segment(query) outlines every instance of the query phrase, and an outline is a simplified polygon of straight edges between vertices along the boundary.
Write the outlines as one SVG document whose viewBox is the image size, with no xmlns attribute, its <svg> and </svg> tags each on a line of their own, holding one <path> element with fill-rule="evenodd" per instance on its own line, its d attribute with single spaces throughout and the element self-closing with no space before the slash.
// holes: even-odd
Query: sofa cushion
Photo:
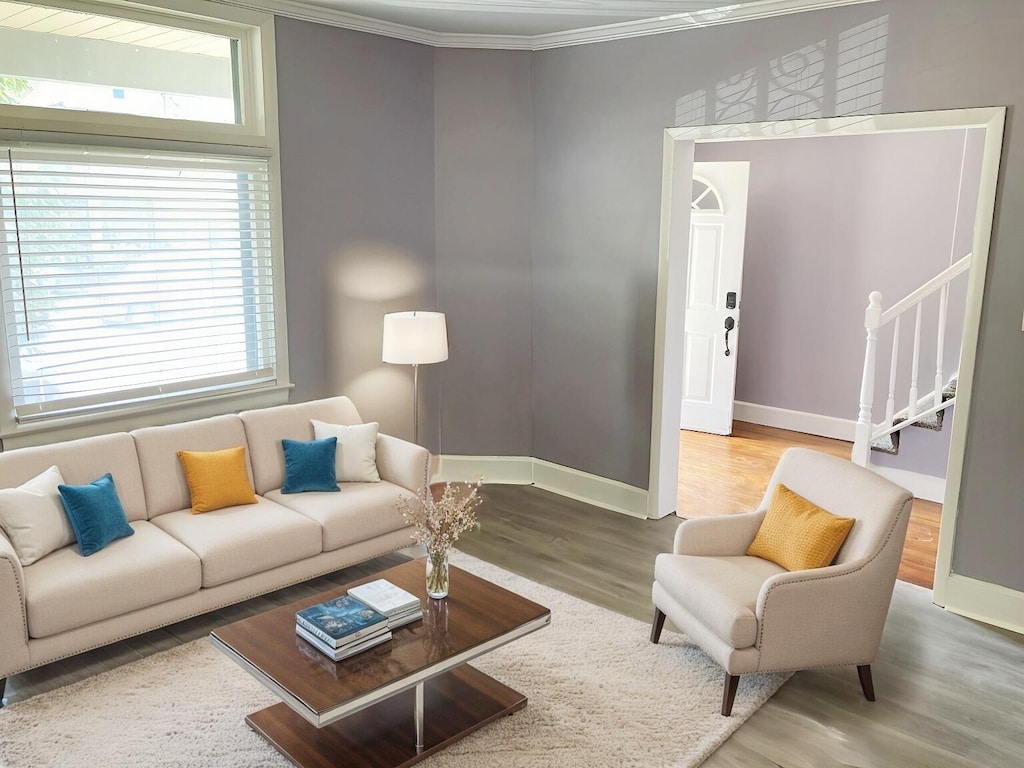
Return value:
<svg viewBox="0 0 1024 768">
<path fill-rule="evenodd" d="M 408 524 L 395 508 L 395 503 L 400 496 L 411 497 L 408 491 L 386 481 L 375 483 L 342 483 L 340 493 L 312 493 L 293 495 L 284 494 L 279 490 L 269 491 L 266 498 L 288 507 L 316 522 L 323 532 L 322 550 L 329 551 L 403 528 Z"/>
<path fill-rule="evenodd" d="M 380 478 L 376 464 L 376 445 L 380 425 L 376 422 L 354 425 L 344 425 L 332 424 L 313 419 L 312 422 L 315 439 L 325 439 L 332 436 L 337 438 L 336 477 L 339 482 L 379 482 Z"/>
<path fill-rule="evenodd" d="M 311 420 L 316 419 L 337 424 L 360 424 L 362 420 L 352 401 L 347 397 L 343 396 L 308 402 L 242 412 L 239 416 L 243 422 L 249 448 L 256 494 L 265 495 L 268 491 L 281 488 L 284 483 L 285 471 L 281 439 L 307 441 L 314 438 Z"/>
<path fill-rule="evenodd" d="M 256 499 L 246 465 L 244 445 L 217 451 L 194 451 L 178 450 L 177 455 L 183 468 L 189 489 L 192 514 L 199 514 L 235 505 L 256 504 Z"/>
<path fill-rule="evenodd" d="M 215 451 L 246 445 L 245 432 L 240 419 L 234 415 L 225 415 L 183 423 L 137 429 L 130 434 L 138 450 L 138 459 L 145 488 L 145 501 L 150 519 L 162 514 L 178 511 L 191 506 L 190 492 L 183 469 L 177 457 L 178 450 L 197 451 Z"/>
<path fill-rule="evenodd" d="M 337 438 L 331 437 L 326 439 L 307 441 L 296 441 L 285 438 L 282 442 L 286 470 L 284 483 L 280 492 L 287 494 L 310 492 L 338 492 L 336 473 Z"/>
<path fill-rule="evenodd" d="M 71 485 L 61 484 L 58 488 L 63 504 L 75 533 L 80 554 L 87 557 L 97 553 L 113 541 L 134 535 L 134 529 L 129 525 L 110 473 L 106 474 L 91 483 L 82 485 Z"/>
<path fill-rule="evenodd" d="M 24 569 L 27 617 L 30 637 L 43 638 L 196 592 L 202 583 L 199 559 L 185 547 L 149 522 L 137 521 L 131 524 L 135 535 L 115 541 L 89 558 L 83 558 L 73 546 L 62 548 Z"/>
<path fill-rule="evenodd" d="M 209 588 L 319 554 L 322 550 L 322 533 L 319 525 L 308 517 L 257 496 L 257 504 L 229 507 L 194 516 L 189 508 L 161 515 L 151 522 L 183 544 L 200 558 L 202 565 L 202 587 Z"/>
<path fill-rule="evenodd" d="M 58 488 L 64 481 L 58 467 L 53 466 L 16 488 L 0 489 L 0 526 L 7 535 L 22 565 L 27 566 L 51 552 L 75 542 L 75 532 L 64 508 Z"/>
<path fill-rule="evenodd" d="M 51 466 L 58 466 L 65 484 L 78 485 L 88 483 L 108 472 L 112 473 L 119 496 L 129 521 L 143 520 L 147 518 L 146 501 L 135 443 L 128 433 L 123 432 L 0 452 L 0 487 L 15 487 L 36 476 Z"/>
<path fill-rule="evenodd" d="M 735 650 L 753 646 L 756 641 L 758 625 L 755 611 L 761 585 L 772 576 L 786 571 L 781 566 L 760 558 L 748 556 L 720 557 L 707 557 L 662 553 L 657 556 L 655 564 L 655 581 L 662 585 L 672 595 L 686 595 L 683 605 L 691 614 Z"/>
</svg>

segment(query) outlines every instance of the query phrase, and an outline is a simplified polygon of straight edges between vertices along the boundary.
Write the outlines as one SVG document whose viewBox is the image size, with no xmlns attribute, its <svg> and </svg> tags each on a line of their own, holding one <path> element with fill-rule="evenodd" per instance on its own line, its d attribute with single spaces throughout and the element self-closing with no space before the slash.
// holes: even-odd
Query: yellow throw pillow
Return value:
<svg viewBox="0 0 1024 768">
<path fill-rule="evenodd" d="M 209 452 L 177 451 L 190 491 L 193 515 L 236 505 L 255 504 L 257 500 L 245 465 L 245 447 L 239 447 Z"/>
<path fill-rule="evenodd" d="M 831 564 L 855 523 L 855 519 L 836 516 L 820 508 L 783 485 L 779 484 L 753 542 L 746 553 L 774 562 L 791 571 L 820 568 Z"/>
</svg>

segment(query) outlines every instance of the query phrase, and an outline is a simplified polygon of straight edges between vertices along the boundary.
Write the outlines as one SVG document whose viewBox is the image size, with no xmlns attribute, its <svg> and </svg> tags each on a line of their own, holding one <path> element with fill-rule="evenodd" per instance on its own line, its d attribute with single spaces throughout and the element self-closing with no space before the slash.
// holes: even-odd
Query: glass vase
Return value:
<svg viewBox="0 0 1024 768">
<path fill-rule="evenodd" d="M 428 547 L 426 561 L 426 589 L 429 597 L 436 599 L 446 598 L 449 591 L 448 549 L 433 550 Z"/>
</svg>

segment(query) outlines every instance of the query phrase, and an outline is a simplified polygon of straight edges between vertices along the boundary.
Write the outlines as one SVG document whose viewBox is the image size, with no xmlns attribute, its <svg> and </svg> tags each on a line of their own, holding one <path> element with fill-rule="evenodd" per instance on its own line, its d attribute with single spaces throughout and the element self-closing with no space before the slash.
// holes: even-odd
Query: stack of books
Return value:
<svg viewBox="0 0 1024 768">
<path fill-rule="evenodd" d="M 387 641 L 392 637 L 387 616 L 348 595 L 303 609 L 296 613 L 296 634 L 333 660 L 338 661 Z"/>
<path fill-rule="evenodd" d="M 380 579 L 350 589 L 348 595 L 387 617 L 388 626 L 392 630 L 422 618 L 423 614 L 420 602 L 416 596 L 384 579 Z"/>
</svg>

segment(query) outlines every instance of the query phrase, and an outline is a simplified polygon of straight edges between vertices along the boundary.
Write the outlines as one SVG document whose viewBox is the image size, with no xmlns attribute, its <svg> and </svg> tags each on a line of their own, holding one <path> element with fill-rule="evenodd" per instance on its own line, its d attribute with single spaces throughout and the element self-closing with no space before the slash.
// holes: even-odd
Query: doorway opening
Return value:
<svg viewBox="0 0 1024 768">
<path fill-rule="evenodd" d="M 690 245 L 690 207 L 673 206 L 671 202 L 691 195 L 695 145 L 714 142 L 782 140 L 804 136 L 835 136 L 943 129 L 983 128 L 984 136 L 978 200 L 973 219 L 972 251 L 974 255 L 967 288 L 958 390 L 961 397 L 951 436 L 939 541 L 936 601 L 940 601 L 944 574 L 948 572 L 969 418 L 969 405 L 992 223 L 1005 111 L 1002 107 L 893 115 L 861 116 L 816 120 L 667 129 L 665 144 L 661 258 L 659 266 L 650 488 L 648 517 L 659 517 L 675 512 L 679 455 L 679 396 L 683 382 L 682 319 Z"/>
</svg>

